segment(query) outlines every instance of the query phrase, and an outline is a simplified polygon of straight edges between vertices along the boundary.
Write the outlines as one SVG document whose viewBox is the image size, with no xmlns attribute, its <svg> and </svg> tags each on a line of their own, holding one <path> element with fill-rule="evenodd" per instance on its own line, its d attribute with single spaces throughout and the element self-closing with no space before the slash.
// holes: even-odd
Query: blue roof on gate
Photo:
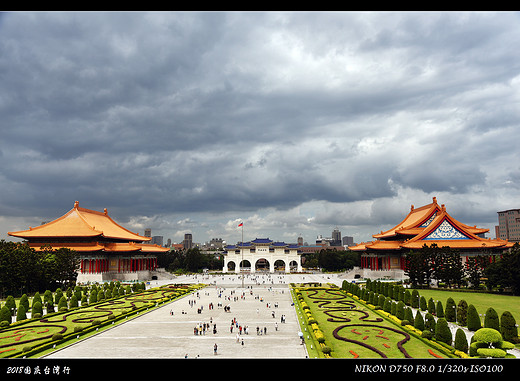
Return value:
<svg viewBox="0 0 520 381">
<path fill-rule="evenodd" d="M 298 249 L 300 246 L 296 244 L 289 244 L 282 241 L 278 241 L 274 242 L 268 238 L 256 238 L 255 240 L 248 242 L 239 242 L 235 245 L 228 245 L 223 249 L 228 250 L 236 250 L 242 248 L 253 248 L 254 245 L 259 244 L 268 244 L 272 247 L 285 247 L 291 249 Z"/>
<path fill-rule="evenodd" d="M 268 238 L 257 238 L 254 240 L 250 242 L 253 244 L 271 244 L 273 241 Z"/>
</svg>

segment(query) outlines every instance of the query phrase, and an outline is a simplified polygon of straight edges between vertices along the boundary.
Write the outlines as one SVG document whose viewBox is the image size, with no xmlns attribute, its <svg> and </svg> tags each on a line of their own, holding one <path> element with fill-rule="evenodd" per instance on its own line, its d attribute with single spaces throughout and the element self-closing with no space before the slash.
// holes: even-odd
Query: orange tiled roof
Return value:
<svg viewBox="0 0 520 381">
<path fill-rule="evenodd" d="M 41 251 L 45 246 L 49 246 L 53 249 L 67 248 L 68 249 L 74 250 L 78 252 L 86 252 L 101 251 L 104 249 L 104 245 L 100 244 L 96 242 L 60 243 L 44 244 L 36 242 L 29 242 L 29 246 L 37 251 Z"/>
<path fill-rule="evenodd" d="M 81 208 L 76 200 L 73 208 L 69 212 L 55 220 L 43 225 L 22 231 L 12 232 L 8 232 L 9 235 L 27 239 L 35 238 L 84 237 L 94 237 L 98 236 L 103 237 L 121 239 L 132 241 L 150 241 L 150 237 L 141 236 L 126 229 L 119 225 L 108 216 L 106 209 L 102 212 Z"/>
<path fill-rule="evenodd" d="M 45 245 L 49 246 L 53 249 L 67 248 L 79 252 L 91 252 L 100 251 L 107 253 L 130 252 L 155 253 L 168 251 L 169 249 L 157 245 L 145 244 L 141 244 L 132 242 L 124 243 L 110 243 L 88 242 L 83 242 L 79 243 L 55 243 Z M 29 246 L 37 251 L 41 251 L 46 247 L 39 243 L 30 241 Z"/>
<path fill-rule="evenodd" d="M 512 247 L 514 243 L 498 239 L 490 239 L 482 238 L 477 235 L 490 230 L 469 226 L 458 221 L 448 214 L 444 205 L 438 206 L 435 196 L 432 203 L 415 210 L 412 204 L 411 210 L 401 223 L 383 233 L 372 235 L 378 240 L 361 244 L 348 248 L 353 251 L 382 250 L 419 249 L 426 245 L 430 246 L 435 243 L 438 247 L 448 246 L 455 248 L 463 249 L 486 248 L 507 248 Z M 403 236 L 410 236 L 405 240 Z"/>
<path fill-rule="evenodd" d="M 429 219 L 437 213 L 441 209 L 437 203 L 435 196 L 432 203 L 416 209 L 412 205 L 409 213 L 398 225 L 384 232 L 382 231 L 378 234 L 373 235 L 374 238 L 379 239 L 386 239 L 397 236 L 398 234 L 409 235 L 415 235 L 418 231 L 424 229 L 419 226 L 421 226 L 428 223 Z"/>
</svg>

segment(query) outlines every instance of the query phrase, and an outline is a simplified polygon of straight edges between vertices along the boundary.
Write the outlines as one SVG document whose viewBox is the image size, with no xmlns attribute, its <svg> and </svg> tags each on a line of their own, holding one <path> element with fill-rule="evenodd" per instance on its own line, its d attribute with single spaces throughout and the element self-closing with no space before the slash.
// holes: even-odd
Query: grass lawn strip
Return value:
<svg viewBox="0 0 520 381">
<path fill-rule="evenodd" d="M 92 304 L 88 306 L 63 312 L 46 315 L 40 319 L 29 319 L 25 321 L 15 323 L 4 329 L 0 330 L 0 358 L 27 357 L 39 357 L 52 351 L 71 344 L 77 341 L 93 335 L 111 327 L 150 309 L 156 308 L 160 305 L 174 300 L 198 289 L 204 285 L 178 285 L 176 286 L 167 286 L 151 289 L 135 294 L 128 295 Z"/>
<path fill-rule="evenodd" d="M 308 321 L 309 318 L 306 313 L 302 308 L 301 304 L 296 295 L 295 289 L 291 288 L 291 295 L 293 299 L 296 312 L 301 331 L 304 336 L 304 341 L 309 358 L 321 358 L 325 357 L 322 351 L 319 350 L 320 346 L 312 330 L 311 325 Z"/>
<path fill-rule="evenodd" d="M 421 358 L 452 357 L 436 346 L 429 345 L 387 317 L 379 314 L 360 301 L 350 297 L 339 288 L 307 287 L 296 287 L 296 298 L 303 311 L 310 310 L 312 318 L 314 318 L 325 337 L 325 343 L 332 348 L 332 356 L 343 358 L 404 358 L 408 357 Z M 303 316 L 309 321 L 308 315 L 304 312 Z"/>
</svg>

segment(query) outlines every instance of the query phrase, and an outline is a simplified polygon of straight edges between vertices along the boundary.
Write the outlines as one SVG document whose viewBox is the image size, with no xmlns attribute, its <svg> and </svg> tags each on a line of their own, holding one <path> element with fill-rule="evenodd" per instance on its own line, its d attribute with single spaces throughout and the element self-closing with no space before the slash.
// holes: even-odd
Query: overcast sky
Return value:
<svg viewBox="0 0 520 381">
<path fill-rule="evenodd" d="M 77 199 L 81 207 L 108 212 L 117 222 L 141 235 L 148 226 L 153 233 L 180 243 L 185 232 L 191 232 L 198 243 L 218 236 L 234 244 L 242 236 L 237 222 L 244 221 L 244 240 L 264 237 L 294 243 L 299 233 L 311 244 L 319 233 L 329 237 L 336 226 L 359 243 L 400 222 L 411 208 L 430 203 L 434 195 L 458 221 L 491 229 L 487 236 L 494 239 L 497 211 L 520 207 L 520 14 L 511 12 L 492 13 L 286 12 L 37 13 L 1 13 L 0 18 L 0 238 L 9 239 L 7 231 L 24 230 L 67 213 Z"/>
</svg>

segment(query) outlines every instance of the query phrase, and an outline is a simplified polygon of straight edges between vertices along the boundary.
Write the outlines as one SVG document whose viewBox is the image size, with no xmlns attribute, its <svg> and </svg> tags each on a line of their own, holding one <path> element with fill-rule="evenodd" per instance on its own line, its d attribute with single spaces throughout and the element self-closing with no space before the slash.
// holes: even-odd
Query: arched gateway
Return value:
<svg viewBox="0 0 520 381">
<path fill-rule="evenodd" d="M 268 238 L 264 239 L 258 238 L 252 241 L 240 243 L 236 245 L 230 245 L 225 248 L 223 272 L 234 271 L 236 273 L 243 271 L 249 271 L 252 273 L 259 271 L 268 271 L 272 273 L 276 271 L 283 271 L 290 274 L 292 268 L 296 272 L 302 272 L 301 259 L 301 253 L 298 249 L 298 245 L 287 244 L 283 242 L 274 242 Z M 240 266 L 241 262 L 247 265 Z"/>
</svg>

